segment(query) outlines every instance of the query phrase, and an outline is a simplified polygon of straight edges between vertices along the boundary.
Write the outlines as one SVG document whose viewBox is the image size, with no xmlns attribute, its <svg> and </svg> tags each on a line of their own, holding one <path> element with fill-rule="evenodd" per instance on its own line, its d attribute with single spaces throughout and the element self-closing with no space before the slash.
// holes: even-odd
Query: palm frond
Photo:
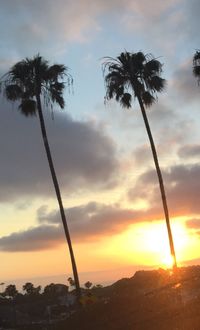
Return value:
<svg viewBox="0 0 200 330">
<path fill-rule="evenodd" d="M 37 109 L 36 105 L 36 101 L 31 99 L 23 99 L 20 105 L 19 104 L 19 109 L 21 113 L 27 117 L 30 116 L 36 116 Z"/>
<path fill-rule="evenodd" d="M 130 108 L 131 106 L 132 97 L 131 94 L 127 93 L 124 93 L 122 97 L 120 99 L 120 104 L 123 106 L 121 107 Z"/>
<path fill-rule="evenodd" d="M 162 92 L 166 84 L 165 79 L 161 78 L 162 68 L 162 64 L 150 54 L 145 55 L 143 52 L 131 53 L 126 51 L 121 53 L 118 57 L 114 59 L 111 57 L 106 57 L 103 66 L 103 70 L 105 82 L 106 92 L 106 98 L 111 99 L 113 98 L 120 102 L 123 106 L 130 107 L 131 105 L 132 97 L 141 97 L 141 98 L 146 106 L 150 106 L 156 99 L 156 92 Z"/>
<path fill-rule="evenodd" d="M 57 81 L 59 78 L 63 78 L 67 73 L 67 67 L 63 66 L 65 65 L 53 64 L 55 65 L 50 66 L 47 71 L 46 74 L 46 78 L 53 81 Z"/>
<path fill-rule="evenodd" d="M 152 90 L 154 92 L 162 92 L 165 88 L 166 84 L 166 80 L 157 75 L 150 77 L 150 79 L 148 81 L 148 85 L 150 90 Z"/>
<path fill-rule="evenodd" d="M 193 72 L 194 76 L 200 79 L 200 65 L 197 65 L 193 67 Z"/>
<path fill-rule="evenodd" d="M 199 50 L 197 51 L 196 52 L 193 58 L 193 73 L 196 78 L 198 78 L 198 84 L 200 81 L 200 52 Z"/>
<path fill-rule="evenodd" d="M 68 68 L 64 65 L 56 64 L 49 66 L 49 63 L 39 54 L 38 54 L 32 58 L 26 58 L 23 60 L 18 62 L 9 70 L 7 74 L 3 76 L 1 82 L 2 88 L 7 99 L 12 101 L 21 100 L 20 110 L 23 114 L 28 115 L 32 115 L 36 113 L 35 100 L 39 94 L 41 95 L 47 104 L 52 108 L 52 104 L 56 103 L 63 109 L 65 104 L 63 96 L 63 92 L 66 85 L 70 88 L 73 83 L 72 76 L 67 72 Z M 65 76 L 65 81 L 62 80 Z"/>
<path fill-rule="evenodd" d="M 11 84 L 6 86 L 5 85 L 5 89 L 4 92 L 7 99 L 11 101 L 15 101 L 21 99 L 23 93 L 20 87 L 16 84 Z"/>
<path fill-rule="evenodd" d="M 7 81 L 11 83 L 21 84 L 25 84 L 30 78 L 31 80 L 32 69 L 31 71 L 26 59 L 15 64 L 10 70 L 7 75 Z"/>
<path fill-rule="evenodd" d="M 151 59 L 151 60 L 146 62 L 145 67 L 146 72 L 150 75 L 151 74 L 160 74 L 162 71 L 162 64 L 156 59 Z"/>
<path fill-rule="evenodd" d="M 61 107 L 59 108 L 63 109 L 65 105 L 64 99 L 62 95 L 62 91 L 60 91 L 54 88 L 51 88 L 49 92 L 50 92 L 50 100 L 54 103 L 56 103 Z"/>
<path fill-rule="evenodd" d="M 156 100 L 156 99 L 150 92 L 146 91 L 142 93 L 141 96 L 142 100 L 146 107 L 150 107 Z"/>
<path fill-rule="evenodd" d="M 198 63 L 199 61 L 200 63 L 200 50 L 197 50 L 193 58 L 193 63 L 194 65 Z"/>
<path fill-rule="evenodd" d="M 145 55 L 141 52 L 137 52 L 139 53 L 135 53 L 131 54 L 131 66 L 135 69 L 132 71 L 137 72 L 143 70 L 144 64 L 144 63 L 146 59 Z"/>
</svg>

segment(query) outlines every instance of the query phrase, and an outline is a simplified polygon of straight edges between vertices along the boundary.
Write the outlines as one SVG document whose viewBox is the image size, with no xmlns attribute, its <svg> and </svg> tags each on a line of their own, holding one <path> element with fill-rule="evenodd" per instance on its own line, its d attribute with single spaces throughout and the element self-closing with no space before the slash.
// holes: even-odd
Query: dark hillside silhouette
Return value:
<svg viewBox="0 0 200 330">
<path fill-rule="evenodd" d="M 200 320 L 199 307 L 200 309 L 200 266 L 194 266 L 185 268 L 178 268 L 174 276 L 171 271 L 162 269 L 149 271 L 137 271 L 133 277 L 122 279 L 110 286 L 100 289 L 99 295 L 101 298 L 98 303 L 79 311 L 64 322 L 57 325 L 56 330 L 72 329 L 75 330 L 161 330 L 199 330 Z"/>
</svg>

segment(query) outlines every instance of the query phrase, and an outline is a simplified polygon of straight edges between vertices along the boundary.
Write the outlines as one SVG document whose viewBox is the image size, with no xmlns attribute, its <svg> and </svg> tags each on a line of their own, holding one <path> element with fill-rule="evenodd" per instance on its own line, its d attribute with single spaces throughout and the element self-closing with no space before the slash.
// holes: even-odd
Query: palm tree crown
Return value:
<svg viewBox="0 0 200 330">
<path fill-rule="evenodd" d="M 156 93 L 160 92 L 164 89 L 165 85 L 165 79 L 161 78 L 160 75 L 162 71 L 162 64 L 150 54 L 146 55 L 145 56 L 142 52 L 134 53 L 125 52 L 120 54 L 117 58 L 105 57 L 106 61 L 103 65 L 103 71 L 108 70 L 108 74 L 105 76 L 106 90 L 107 88 L 106 99 L 115 98 L 123 107 L 130 108 L 132 102 L 132 98 L 140 96 L 143 102 L 146 107 L 151 106 L 156 99 Z M 129 93 L 130 89 L 132 93 Z"/>
<path fill-rule="evenodd" d="M 197 50 L 193 58 L 193 72 L 194 76 L 198 79 L 198 83 L 200 83 L 200 51 L 198 50 Z"/>
<path fill-rule="evenodd" d="M 72 79 L 69 73 L 67 73 L 68 68 L 63 65 L 55 64 L 49 67 L 48 61 L 44 60 L 39 54 L 32 59 L 27 58 L 17 63 L 9 70 L 7 74 L 2 77 L 2 84 L 4 84 L 4 92 L 7 99 L 11 101 L 20 101 L 19 108 L 24 115 L 29 116 L 36 115 L 37 109 L 36 97 L 38 93 L 43 95 L 45 103 L 52 106 L 54 102 L 59 105 L 62 110 L 65 104 L 63 96 L 63 91 L 65 87 L 66 82 L 68 86 L 72 83 Z M 67 82 L 60 81 L 59 80 L 65 77 Z"/>
</svg>

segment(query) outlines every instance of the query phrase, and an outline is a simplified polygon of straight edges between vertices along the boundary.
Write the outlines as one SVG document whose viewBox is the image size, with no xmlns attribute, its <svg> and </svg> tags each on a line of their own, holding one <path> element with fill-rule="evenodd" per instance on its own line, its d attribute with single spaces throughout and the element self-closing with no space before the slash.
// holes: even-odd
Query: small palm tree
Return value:
<svg viewBox="0 0 200 330">
<path fill-rule="evenodd" d="M 64 107 L 63 91 L 66 83 L 70 86 L 72 82 L 72 78 L 67 71 L 67 69 L 64 65 L 56 64 L 49 66 L 47 61 L 38 54 L 32 59 L 27 58 L 15 64 L 1 79 L 1 87 L 3 88 L 6 98 L 11 101 L 19 101 L 19 109 L 24 116 L 32 116 L 38 113 L 43 141 L 55 190 L 60 210 L 60 213 L 69 250 L 71 259 L 72 267 L 78 298 L 80 295 L 80 287 L 77 269 L 70 236 L 67 223 L 62 200 L 59 186 L 52 158 L 46 131 L 41 102 L 41 96 L 47 105 L 51 106 L 55 103 L 59 105 L 62 110 Z M 66 82 L 62 82 L 64 78 L 66 78 Z"/>
<path fill-rule="evenodd" d="M 200 50 L 197 50 L 195 54 L 194 53 L 193 62 L 193 73 L 196 78 L 197 78 L 199 84 L 200 82 Z"/>
<path fill-rule="evenodd" d="M 3 294 L 5 296 L 11 297 L 14 298 L 17 296 L 18 292 L 18 290 L 17 290 L 15 285 L 11 284 L 7 286 Z"/>
<path fill-rule="evenodd" d="M 145 107 L 150 107 L 156 100 L 156 92 L 162 92 L 165 86 L 165 80 L 160 77 L 162 70 L 162 64 L 150 54 L 145 55 L 141 52 L 134 53 L 124 52 L 116 58 L 106 57 L 103 66 L 103 71 L 105 76 L 106 94 L 106 99 L 109 100 L 113 98 L 120 103 L 122 107 L 130 108 L 132 103 L 132 99 L 135 98 L 138 100 L 147 132 L 149 139 L 155 165 L 158 177 L 163 206 L 166 222 L 169 240 L 171 254 L 173 262 L 173 268 L 177 268 L 176 258 L 172 234 L 166 197 L 163 180 L 159 164 L 156 150 L 146 113 Z"/>
</svg>

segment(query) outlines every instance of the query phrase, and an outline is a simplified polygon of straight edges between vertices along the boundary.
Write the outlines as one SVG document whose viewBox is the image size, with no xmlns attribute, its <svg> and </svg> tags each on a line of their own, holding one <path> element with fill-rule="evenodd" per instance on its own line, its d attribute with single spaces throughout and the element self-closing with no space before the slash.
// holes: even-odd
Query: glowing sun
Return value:
<svg viewBox="0 0 200 330">
<path fill-rule="evenodd" d="M 145 223 L 133 226 L 125 233 L 124 238 L 124 242 L 125 248 L 134 262 L 139 262 L 140 264 L 156 266 L 164 268 L 171 268 L 173 264 L 173 260 L 170 253 L 169 242 L 165 222 L 159 222 Z M 185 259 L 185 254 L 189 241 L 188 233 L 183 223 L 177 221 L 172 223 L 172 230 L 177 260 L 180 262 Z M 131 256 L 131 252 L 133 253 Z"/>
</svg>

